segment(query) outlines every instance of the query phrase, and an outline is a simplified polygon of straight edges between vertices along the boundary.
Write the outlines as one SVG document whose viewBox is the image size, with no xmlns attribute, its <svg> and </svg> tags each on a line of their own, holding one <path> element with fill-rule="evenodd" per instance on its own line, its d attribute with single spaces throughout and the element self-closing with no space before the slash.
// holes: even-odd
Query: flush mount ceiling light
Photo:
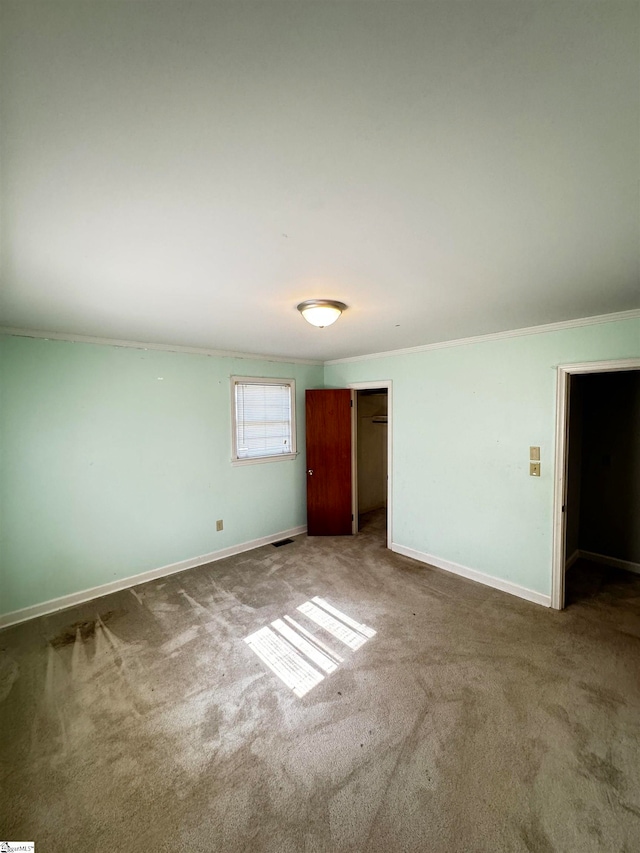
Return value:
<svg viewBox="0 0 640 853">
<path fill-rule="evenodd" d="M 313 299 L 300 303 L 297 308 L 308 322 L 316 327 L 323 328 L 332 324 L 339 318 L 341 314 L 348 307 L 343 303 L 335 300 Z"/>
</svg>

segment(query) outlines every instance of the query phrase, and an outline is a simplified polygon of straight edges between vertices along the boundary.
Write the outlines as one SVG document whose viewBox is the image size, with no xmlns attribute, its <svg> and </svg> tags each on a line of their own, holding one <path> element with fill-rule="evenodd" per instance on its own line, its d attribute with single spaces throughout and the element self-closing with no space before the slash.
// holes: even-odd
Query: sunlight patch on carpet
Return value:
<svg viewBox="0 0 640 853">
<path fill-rule="evenodd" d="M 308 600 L 297 608 L 297 609 L 322 628 L 353 650 L 360 648 L 367 640 L 365 636 L 353 630 L 330 614 Z"/>
<path fill-rule="evenodd" d="M 345 659 L 328 646 L 322 639 L 286 614 L 283 619 L 276 620 L 245 638 L 245 642 L 264 663 L 299 697 L 304 696 L 325 678 L 321 671 L 330 676 Z M 353 651 L 357 650 L 377 633 L 363 623 L 358 622 L 331 605 L 322 598 L 315 597 L 296 608 L 300 613 L 316 626 L 344 644 Z"/>
<path fill-rule="evenodd" d="M 286 642 L 267 626 L 247 637 L 245 641 L 250 647 L 285 684 L 292 689 L 297 696 L 302 697 L 318 683 L 325 678 Z"/>
</svg>

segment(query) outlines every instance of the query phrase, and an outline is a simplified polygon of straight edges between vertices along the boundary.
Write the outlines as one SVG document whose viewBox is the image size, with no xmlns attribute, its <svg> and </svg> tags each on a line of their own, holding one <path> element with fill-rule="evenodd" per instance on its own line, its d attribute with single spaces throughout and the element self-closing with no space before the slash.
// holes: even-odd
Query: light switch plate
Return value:
<svg viewBox="0 0 640 853">
<path fill-rule="evenodd" d="M 540 475 L 540 463 L 538 462 L 530 462 L 530 476 L 534 476 L 539 477 Z"/>
<path fill-rule="evenodd" d="M 530 446 L 530 460 L 535 461 L 540 461 L 540 446 Z"/>
</svg>

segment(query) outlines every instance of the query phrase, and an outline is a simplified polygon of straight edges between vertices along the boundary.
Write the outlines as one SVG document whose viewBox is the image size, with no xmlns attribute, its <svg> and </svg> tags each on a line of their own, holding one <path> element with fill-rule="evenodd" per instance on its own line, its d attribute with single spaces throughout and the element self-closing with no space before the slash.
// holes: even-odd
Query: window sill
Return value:
<svg viewBox="0 0 640 853">
<path fill-rule="evenodd" d="M 243 466 L 256 464 L 295 460 L 299 453 L 292 453 L 290 454 L 283 454 L 275 456 L 260 457 L 241 459 L 232 459 L 231 462 L 232 467 L 243 467 Z"/>
</svg>

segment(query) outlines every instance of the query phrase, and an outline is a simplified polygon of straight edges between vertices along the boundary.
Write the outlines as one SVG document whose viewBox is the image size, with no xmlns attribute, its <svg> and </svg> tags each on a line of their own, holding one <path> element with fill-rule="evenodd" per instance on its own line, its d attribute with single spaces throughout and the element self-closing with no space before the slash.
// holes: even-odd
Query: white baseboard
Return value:
<svg viewBox="0 0 640 853">
<path fill-rule="evenodd" d="M 611 567 L 621 569 L 635 573 L 640 574 L 640 563 L 632 562 L 584 550 L 579 550 L 578 554 L 583 559 L 607 565 Z"/>
<path fill-rule="evenodd" d="M 298 527 L 253 540 L 193 558 L 178 562 L 84 590 L 56 598 L 45 602 L 20 609 L 0 616 L 0 629 L 80 604 L 111 593 L 216 561 L 266 545 L 288 537 L 306 533 L 306 524 Z"/>
<path fill-rule="evenodd" d="M 565 560 L 565 572 L 581 557 L 581 553 L 579 549 L 575 549 L 571 556 Z"/>
<path fill-rule="evenodd" d="M 531 602 L 547 607 L 551 606 L 551 595 L 546 595 L 511 582 L 497 578 L 467 567 L 394 543 L 390 546 L 392 551 L 446 571 L 513 595 Z"/>
</svg>

